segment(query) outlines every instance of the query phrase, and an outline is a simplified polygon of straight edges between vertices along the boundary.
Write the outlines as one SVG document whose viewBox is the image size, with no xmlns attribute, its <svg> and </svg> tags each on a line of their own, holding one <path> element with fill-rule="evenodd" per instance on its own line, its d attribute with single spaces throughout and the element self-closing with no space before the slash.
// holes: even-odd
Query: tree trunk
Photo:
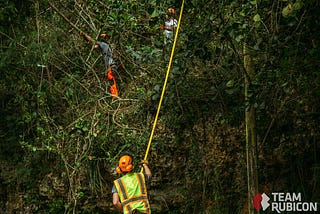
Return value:
<svg viewBox="0 0 320 214">
<path fill-rule="evenodd" d="M 252 61 L 251 52 L 249 49 L 247 44 L 245 43 L 243 48 L 244 58 L 245 80 L 245 100 L 246 108 L 245 112 L 246 132 L 246 148 L 247 174 L 248 196 L 248 214 L 257 213 L 253 206 L 253 200 L 254 195 L 258 193 L 258 184 L 257 161 L 257 141 L 256 132 L 255 115 L 255 111 L 252 100 L 255 97 L 251 95 L 253 92 L 250 86 L 251 82 L 254 78 L 254 66 Z"/>
</svg>

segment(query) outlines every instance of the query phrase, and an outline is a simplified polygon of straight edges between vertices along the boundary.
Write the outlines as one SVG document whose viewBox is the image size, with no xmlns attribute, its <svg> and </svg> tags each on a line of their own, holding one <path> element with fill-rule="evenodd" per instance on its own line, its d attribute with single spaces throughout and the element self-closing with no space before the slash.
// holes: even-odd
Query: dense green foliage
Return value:
<svg viewBox="0 0 320 214">
<path fill-rule="evenodd" d="M 150 167 L 154 175 L 150 186 L 151 204 L 155 213 L 247 213 L 247 200 L 245 148 L 244 113 L 249 105 L 254 105 L 256 113 L 259 160 L 259 192 L 301 192 L 306 201 L 320 201 L 320 132 L 320 114 L 319 110 L 320 98 L 320 37 L 319 24 L 320 3 L 316 0 L 261 0 L 245 1 L 229 0 L 219 1 L 191 0 L 186 2 L 171 73 L 149 157 Z M 170 2 L 158 0 L 108 0 L 98 1 L 68 0 L 52 1 L 63 15 L 78 27 L 96 39 L 100 32 L 108 33 L 115 58 L 125 67 L 119 73 L 120 99 L 113 100 L 106 90 L 105 68 L 99 53 L 92 49 L 93 44 L 86 42 L 72 26 L 50 7 L 47 0 L 19 1 L 1 0 L 0 19 L 1 51 L 0 66 L 1 138 L 0 151 L 1 191 L 0 212 L 51 213 L 109 213 L 113 211 L 110 195 L 117 158 L 122 151 L 129 151 L 135 154 L 135 160 L 143 159 L 160 95 L 171 48 L 163 45 L 163 35 L 159 25 L 165 21 L 163 15 Z M 250 80 L 251 93 L 249 102 L 244 102 L 244 90 L 243 45 L 245 41 L 252 51 L 256 76 Z M 182 1 L 175 1 L 177 18 Z"/>
</svg>

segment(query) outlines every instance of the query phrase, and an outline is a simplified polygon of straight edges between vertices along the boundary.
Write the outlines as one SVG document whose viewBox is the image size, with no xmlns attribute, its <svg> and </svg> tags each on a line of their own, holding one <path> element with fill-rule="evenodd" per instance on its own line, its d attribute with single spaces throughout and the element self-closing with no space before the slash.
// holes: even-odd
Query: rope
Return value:
<svg viewBox="0 0 320 214">
<path fill-rule="evenodd" d="M 178 34 L 180 26 L 182 15 L 184 7 L 184 0 L 182 2 L 177 28 L 175 35 L 174 41 L 173 45 L 169 62 L 166 74 L 165 80 L 163 86 L 161 95 L 158 106 L 152 129 L 148 143 L 148 144 L 144 158 L 144 160 L 148 160 L 147 159 L 151 145 L 154 134 L 155 129 L 158 119 L 159 114 L 160 112 L 161 106 L 166 88 L 167 83 L 171 68 L 173 58 L 176 45 L 177 37 L 178 39 Z M 143 168 L 142 167 L 141 172 L 143 172 Z"/>
</svg>

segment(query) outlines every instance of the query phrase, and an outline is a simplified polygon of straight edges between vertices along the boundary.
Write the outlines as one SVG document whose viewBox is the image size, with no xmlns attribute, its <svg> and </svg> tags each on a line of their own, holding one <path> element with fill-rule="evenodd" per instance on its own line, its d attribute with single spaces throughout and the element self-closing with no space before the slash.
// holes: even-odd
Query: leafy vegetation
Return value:
<svg viewBox="0 0 320 214">
<path fill-rule="evenodd" d="M 237 1 L 233 0 L 217 1 L 192 0 L 186 2 L 172 68 L 149 157 L 153 177 L 149 188 L 151 205 L 155 213 L 249 213 L 246 159 L 245 112 L 252 106 L 255 112 L 258 159 L 258 192 L 302 192 L 304 200 L 320 202 L 319 115 L 320 92 L 319 59 L 319 1 L 292 0 L 272 1 L 267 0 Z M 162 88 L 170 47 L 165 47 L 163 35 L 159 25 L 165 21 L 163 16 L 170 2 L 157 0 L 146 1 L 108 0 L 101 1 L 63 0 L 53 2 L 60 12 L 79 28 L 97 39 L 101 31 L 109 35 L 115 58 L 124 68 L 119 73 L 120 99 L 113 100 L 107 92 L 106 72 L 100 55 L 92 49 L 93 44 L 89 43 L 44 0 L 24 1 L 11 1 L 1 0 L 0 16 L 1 54 L 0 60 L 1 140 L 0 149 L 1 191 L 0 212 L 51 213 L 112 213 L 111 194 L 112 181 L 117 177 L 114 170 L 118 156 L 122 151 L 129 151 L 135 154 L 135 160 L 143 159 Z M 245 79 L 248 75 L 244 63 L 244 43 L 248 46 L 255 75 L 249 78 L 248 100 L 245 100 Z M 174 1 L 177 17 L 182 1 Z"/>
</svg>

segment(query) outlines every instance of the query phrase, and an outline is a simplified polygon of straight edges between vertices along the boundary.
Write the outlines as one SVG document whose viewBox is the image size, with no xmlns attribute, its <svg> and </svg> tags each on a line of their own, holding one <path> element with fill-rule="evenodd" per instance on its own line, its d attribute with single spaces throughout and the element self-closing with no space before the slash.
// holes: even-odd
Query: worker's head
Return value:
<svg viewBox="0 0 320 214">
<path fill-rule="evenodd" d="M 100 34 L 100 36 L 104 41 L 108 41 L 109 39 L 109 35 L 104 33 Z"/>
<path fill-rule="evenodd" d="M 126 154 L 121 155 L 118 163 L 118 168 L 117 166 L 116 170 L 118 174 L 131 172 L 133 169 L 133 158 L 131 154 L 126 153 Z"/>
<path fill-rule="evenodd" d="M 165 15 L 165 19 L 174 19 L 175 14 L 175 10 L 174 7 L 168 7 L 166 13 L 163 15 Z"/>
<path fill-rule="evenodd" d="M 175 11 L 173 7 L 169 7 L 168 10 L 168 14 L 172 16 L 176 15 L 175 14 Z"/>
</svg>

